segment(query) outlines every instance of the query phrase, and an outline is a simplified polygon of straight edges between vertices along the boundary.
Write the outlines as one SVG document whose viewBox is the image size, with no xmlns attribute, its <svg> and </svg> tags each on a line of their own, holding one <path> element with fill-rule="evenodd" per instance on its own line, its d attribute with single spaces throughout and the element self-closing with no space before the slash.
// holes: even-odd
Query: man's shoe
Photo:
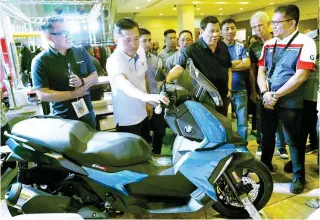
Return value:
<svg viewBox="0 0 320 220">
<path fill-rule="evenodd" d="M 294 194 L 299 194 L 303 192 L 304 188 L 304 181 L 302 181 L 302 180 L 298 178 L 294 178 L 291 183 L 290 188 L 290 192 Z"/>
<path fill-rule="evenodd" d="M 293 171 L 293 165 L 291 160 L 287 162 L 284 166 L 284 171 L 287 173 L 292 173 Z"/>
<path fill-rule="evenodd" d="M 289 156 L 287 150 L 284 148 L 283 148 L 279 150 L 280 156 L 282 159 L 289 159 Z"/>
<path fill-rule="evenodd" d="M 261 157 L 262 154 L 261 147 L 259 144 L 257 151 L 256 152 L 256 156 Z"/>
<path fill-rule="evenodd" d="M 305 202 L 306 205 L 312 208 L 317 209 L 320 207 L 320 202 L 319 198 L 315 199 L 310 199 Z"/>
<path fill-rule="evenodd" d="M 313 146 L 310 144 L 308 145 L 307 145 L 305 150 L 305 154 L 310 154 L 315 152 L 318 151 L 318 146 Z"/>
</svg>

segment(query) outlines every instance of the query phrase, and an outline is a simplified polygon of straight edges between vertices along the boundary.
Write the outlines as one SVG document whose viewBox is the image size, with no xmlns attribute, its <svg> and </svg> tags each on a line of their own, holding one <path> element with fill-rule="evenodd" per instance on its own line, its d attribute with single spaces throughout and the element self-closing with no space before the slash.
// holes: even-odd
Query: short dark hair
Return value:
<svg viewBox="0 0 320 220">
<path fill-rule="evenodd" d="M 231 18 L 228 18 L 224 20 L 221 22 L 221 28 L 222 28 L 224 24 L 231 24 L 232 23 L 236 25 L 235 20 Z"/>
<path fill-rule="evenodd" d="M 144 28 L 140 28 L 139 31 L 140 32 L 140 36 L 145 35 L 151 35 L 151 32 L 148 30 Z"/>
<path fill-rule="evenodd" d="M 137 23 L 133 20 L 129 18 L 124 18 L 119 20 L 114 23 L 114 35 L 116 35 L 117 33 L 117 35 L 121 34 L 121 31 L 124 30 L 128 30 L 132 29 L 136 27 L 139 31 L 139 27 Z"/>
<path fill-rule="evenodd" d="M 208 16 L 204 18 L 203 18 L 200 23 L 200 28 L 203 30 L 206 28 L 209 23 L 215 24 L 218 23 L 220 27 L 220 23 L 218 19 L 216 18 L 218 17 L 212 16 Z"/>
<path fill-rule="evenodd" d="M 53 27 L 52 24 L 58 22 L 64 22 L 64 18 L 59 16 L 50 16 L 52 17 L 48 17 L 45 22 L 45 23 L 41 25 L 40 29 L 42 30 L 40 31 L 47 32 L 45 33 L 51 32 Z"/>
<path fill-rule="evenodd" d="M 189 33 L 193 39 L 193 35 L 191 31 L 187 30 L 182 30 L 179 34 L 179 38 L 181 35 L 181 34 L 185 33 Z"/>
<path fill-rule="evenodd" d="M 275 9 L 274 13 L 282 13 L 284 14 L 286 18 L 292 19 L 296 21 L 296 26 L 298 25 L 300 17 L 300 12 L 299 8 L 295 5 L 294 4 L 290 4 L 288 5 L 284 5 L 280 6 Z"/>
<path fill-rule="evenodd" d="M 176 34 L 176 31 L 172 29 L 166 29 L 168 30 L 164 31 L 164 36 L 165 38 L 168 34 L 172 33 Z"/>
</svg>

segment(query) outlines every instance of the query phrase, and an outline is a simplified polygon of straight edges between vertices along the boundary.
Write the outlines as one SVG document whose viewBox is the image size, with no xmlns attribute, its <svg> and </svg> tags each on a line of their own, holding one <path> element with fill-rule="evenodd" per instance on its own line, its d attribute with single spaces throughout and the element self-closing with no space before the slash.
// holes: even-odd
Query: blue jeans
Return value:
<svg viewBox="0 0 320 220">
<path fill-rule="evenodd" d="M 278 126 L 278 122 L 281 121 L 285 132 L 286 137 L 286 141 L 289 146 L 290 153 L 293 166 L 293 176 L 305 180 L 305 157 L 304 148 L 301 144 L 300 139 L 300 127 L 302 116 L 302 109 L 292 109 L 277 107 L 273 110 L 267 109 L 262 106 L 261 109 L 262 140 L 262 150 L 261 161 L 270 169 L 272 166 L 272 159 L 274 151 L 275 141 L 275 134 L 277 130 Z"/>
<path fill-rule="evenodd" d="M 280 151 L 281 149 L 285 149 L 286 144 L 285 140 L 285 136 L 282 125 L 281 121 L 279 121 L 277 129 L 276 138 L 276 144 L 275 144 L 278 150 Z"/>
<path fill-rule="evenodd" d="M 248 123 L 247 112 L 247 102 L 248 102 L 247 98 L 247 94 L 246 90 L 243 90 L 239 91 L 233 91 L 232 94 L 231 102 L 235 111 L 237 118 L 237 133 L 245 140 L 247 140 Z"/>
</svg>

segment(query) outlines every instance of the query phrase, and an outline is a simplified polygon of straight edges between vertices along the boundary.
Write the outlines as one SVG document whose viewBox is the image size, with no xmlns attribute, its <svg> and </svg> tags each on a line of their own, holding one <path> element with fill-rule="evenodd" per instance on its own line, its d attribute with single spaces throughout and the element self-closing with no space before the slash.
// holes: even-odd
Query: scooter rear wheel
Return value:
<svg viewBox="0 0 320 220">
<path fill-rule="evenodd" d="M 250 200 L 255 207 L 258 211 L 264 207 L 267 203 L 271 197 L 273 189 L 273 182 L 272 177 L 268 169 L 264 164 L 254 159 L 252 160 L 241 164 L 237 167 L 236 171 L 238 175 L 241 179 L 244 185 L 248 187 L 247 194 Z M 224 180 L 222 176 L 216 183 L 215 188 L 217 195 L 217 201 L 211 207 L 221 214 L 229 218 L 246 218 L 250 217 L 248 213 L 236 198 L 228 185 Z"/>
</svg>

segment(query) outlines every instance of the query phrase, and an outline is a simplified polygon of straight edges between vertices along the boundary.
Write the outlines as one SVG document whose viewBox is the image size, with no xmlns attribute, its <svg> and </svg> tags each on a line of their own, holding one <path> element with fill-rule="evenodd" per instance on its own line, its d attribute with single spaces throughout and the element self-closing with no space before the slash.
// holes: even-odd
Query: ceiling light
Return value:
<svg viewBox="0 0 320 220">
<path fill-rule="evenodd" d="M 193 1 L 192 4 L 198 4 L 203 2 L 197 1 Z"/>
<path fill-rule="evenodd" d="M 228 2 L 213 2 L 216 4 L 228 4 Z"/>
<path fill-rule="evenodd" d="M 223 13 L 220 13 L 220 15 L 223 15 Z"/>
<path fill-rule="evenodd" d="M 161 16 L 164 14 L 162 13 L 158 14 Z"/>
<path fill-rule="evenodd" d="M 240 10 L 243 10 L 243 8 L 240 8 Z"/>
<path fill-rule="evenodd" d="M 204 13 L 201 13 L 201 15 L 204 15 Z"/>
<path fill-rule="evenodd" d="M 273 5 L 274 3 L 275 2 L 270 2 L 270 5 Z"/>
<path fill-rule="evenodd" d="M 239 4 L 249 4 L 249 2 L 239 2 Z"/>
<path fill-rule="evenodd" d="M 200 8 L 197 8 L 197 10 L 200 10 Z"/>
<path fill-rule="evenodd" d="M 147 2 L 151 2 L 151 0 L 147 0 Z"/>
<path fill-rule="evenodd" d="M 138 7 L 137 5 L 136 9 L 140 9 L 139 5 Z"/>
<path fill-rule="evenodd" d="M 219 8 L 220 11 L 224 9 L 223 8 Z"/>
</svg>

